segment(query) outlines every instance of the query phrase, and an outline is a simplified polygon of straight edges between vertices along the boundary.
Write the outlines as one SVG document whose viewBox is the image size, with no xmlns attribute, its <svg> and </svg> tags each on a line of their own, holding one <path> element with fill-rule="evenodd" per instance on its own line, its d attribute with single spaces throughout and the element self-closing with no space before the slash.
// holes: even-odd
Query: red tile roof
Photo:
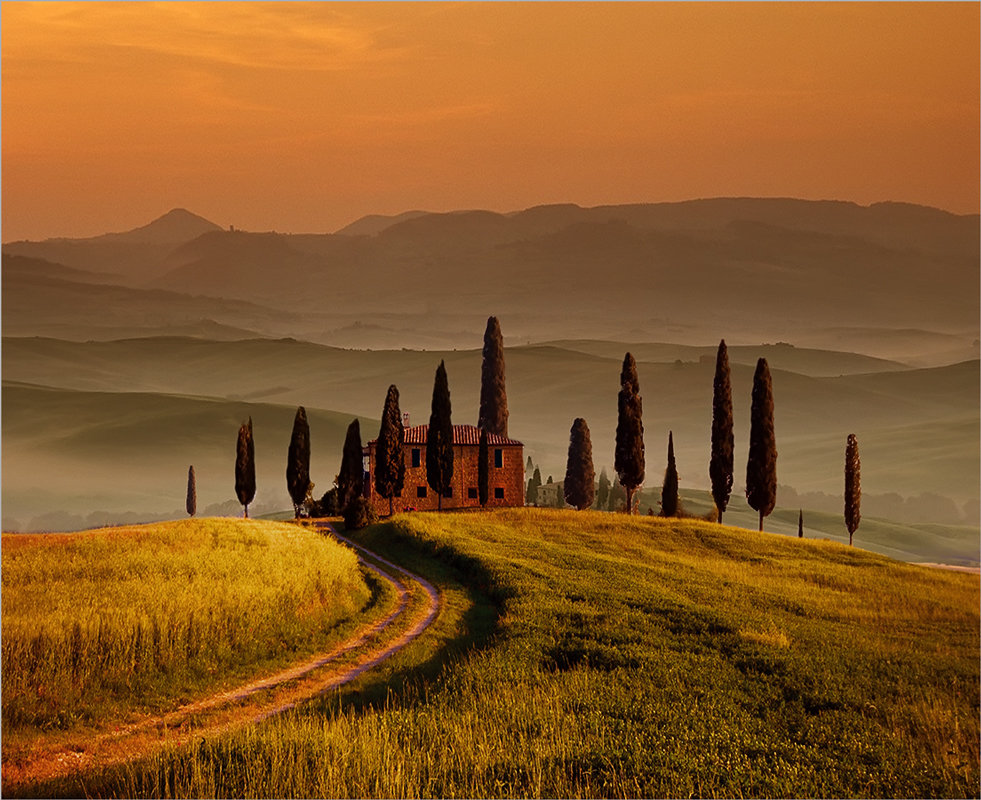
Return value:
<svg viewBox="0 0 981 800">
<path fill-rule="evenodd" d="M 480 431 L 476 426 L 466 425 L 453 425 L 453 445 L 479 445 Z M 428 424 L 410 427 L 405 429 L 404 444 L 427 444 Z M 496 446 L 513 445 L 522 446 L 522 442 L 492 433 L 487 433 L 488 446 Z M 376 443 L 376 438 L 368 444 Z"/>
</svg>

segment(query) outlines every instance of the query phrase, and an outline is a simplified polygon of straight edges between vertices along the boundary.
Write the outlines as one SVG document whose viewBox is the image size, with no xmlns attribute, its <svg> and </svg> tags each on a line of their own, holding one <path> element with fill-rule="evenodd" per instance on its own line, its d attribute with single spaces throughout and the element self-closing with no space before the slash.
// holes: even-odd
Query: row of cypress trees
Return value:
<svg viewBox="0 0 981 800">
<path fill-rule="evenodd" d="M 763 521 L 775 508 L 777 482 L 772 381 L 766 358 L 759 358 L 754 373 L 751 404 L 751 421 L 745 492 L 748 504 L 759 513 L 759 530 L 763 531 Z M 644 481 L 645 459 L 642 413 L 643 407 L 635 358 L 627 351 L 621 368 L 615 455 L 615 471 L 626 493 L 627 513 L 633 513 L 634 494 Z M 723 338 L 718 347 L 713 385 L 713 409 L 709 471 L 712 493 L 720 525 L 731 494 L 734 471 L 734 444 L 731 381 L 727 347 Z M 592 505 L 594 473 L 588 427 L 584 419 L 578 417 L 572 425 L 565 483 L 565 496 L 568 503 L 580 510 Z M 860 520 L 860 469 L 857 438 L 850 433 L 846 446 L 845 467 L 845 519 L 851 542 Z M 678 478 L 674 455 L 673 433 L 669 432 L 667 466 L 662 487 L 661 512 L 663 516 L 676 516 L 679 510 Z"/>
<path fill-rule="evenodd" d="M 489 317 L 484 337 L 480 404 L 478 426 L 481 431 L 479 446 L 478 494 L 481 505 L 485 505 L 489 494 L 488 432 L 506 436 L 508 415 L 504 376 L 503 341 L 498 318 Z M 380 496 L 389 500 L 389 513 L 393 511 L 394 497 L 401 495 L 405 479 L 404 425 L 400 408 L 398 387 L 389 385 L 385 400 L 377 442 L 374 486 Z M 453 470 L 451 403 L 445 364 L 442 360 L 436 371 L 429 424 L 426 463 L 428 483 L 437 494 L 440 510 L 443 496 L 451 486 Z M 287 456 L 286 481 L 295 514 L 299 518 L 303 507 L 312 503 L 309 469 L 310 455 L 310 431 L 304 407 L 299 405 L 295 416 Z M 343 449 L 341 467 L 336 479 L 336 497 L 331 503 L 326 492 L 319 505 L 344 512 L 363 492 L 362 448 L 359 421 L 355 418 L 348 427 Z M 236 449 L 235 490 L 246 516 L 256 491 L 254 442 L 251 416 L 239 429 Z M 193 466 L 189 469 L 187 509 L 193 516 L 195 503 Z"/>
</svg>

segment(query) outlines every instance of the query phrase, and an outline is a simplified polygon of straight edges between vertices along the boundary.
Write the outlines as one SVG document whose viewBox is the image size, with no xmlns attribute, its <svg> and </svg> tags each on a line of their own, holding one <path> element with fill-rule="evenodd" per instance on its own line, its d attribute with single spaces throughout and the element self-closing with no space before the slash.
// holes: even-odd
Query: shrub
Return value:
<svg viewBox="0 0 981 800">
<path fill-rule="evenodd" d="M 368 526 L 378 521 L 378 516 L 373 506 L 363 497 L 360 496 L 353 499 L 344 510 L 344 524 L 346 530 L 357 530 Z"/>
</svg>

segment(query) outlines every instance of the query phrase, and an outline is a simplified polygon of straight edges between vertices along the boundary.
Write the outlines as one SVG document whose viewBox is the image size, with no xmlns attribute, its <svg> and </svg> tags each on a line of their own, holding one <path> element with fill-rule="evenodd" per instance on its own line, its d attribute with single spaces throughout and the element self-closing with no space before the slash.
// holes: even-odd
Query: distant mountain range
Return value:
<svg viewBox="0 0 981 800">
<path fill-rule="evenodd" d="M 282 323 L 261 322 L 254 327 L 222 311 L 218 300 L 210 322 L 272 336 L 288 331 L 319 341 L 330 341 L 328 332 L 359 322 L 375 325 L 383 315 L 425 317 L 435 330 L 452 318 L 479 325 L 490 314 L 521 321 L 511 329 L 523 338 L 616 337 L 630 331 L 660 341 L 671 338 L 655 332 L 675 326 L 706 343 L 726 335 L 753 341 L 771 337 L 818 345 L 800 338 L 807 331 L 836 328 L 920 329 L 975 339 L 979 318 L 979 218 L 891 202 L 866 207 L 844 202 L 738 198 L 584 208 L 573 205 L 541 206 L 509 214 L 475 211 L 368 216 L 332 234 L 288 234 L 226 230 L 181 208 L 135 230 L 89 238 L 3 244 L 5 333 L 27 334 L 21 317 L 8 329 L 7 308 L 31 308 L 43 334 L 55 280 L 62 295 L 81 283 L 90 308 L 110 302 L 91 287 L 117 285 L 140 293 L 166 291 L 170 295 L 129 295 L 126 301 L 160 326 L 209 317 L 187 309 L 189 295 L 261 306 Z M 398 340 L 397 326 L 391 336 L 375 344 Z"/>
</svg>

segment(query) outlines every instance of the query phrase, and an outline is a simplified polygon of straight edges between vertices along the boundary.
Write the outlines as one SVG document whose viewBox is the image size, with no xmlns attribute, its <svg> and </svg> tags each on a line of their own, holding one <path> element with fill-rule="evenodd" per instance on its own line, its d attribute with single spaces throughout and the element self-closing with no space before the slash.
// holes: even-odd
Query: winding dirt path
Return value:
<svg viewBox="0 0 981 800">
<path fill-rule="evenodd" d="M 39 744 L 25 752 L 5 756 L 2 767 L 2 787 L 4 791 L 94 768 L 109 766 L 141 758 L 166 745 L 184 743 L 190 739 L 211 737 L 267 719 L 353 680 L 385 661 L 421 634 L 434 620 L 442 604 L 435 588 L 425 580 L 337 533 L 329 523 L 319 525 L 356 551 L 361 565 L 394 588 L 397 596 L 395 609 L 382 619 L 361 628 L 335 647 L 279 672 L 135 723 L 94 733 L 77 733 L 58 743 Z M 422 603 L 412 602 L 422 595 Z M 405 612 L 414 605 L 411 615 Z"/>
</svg>

